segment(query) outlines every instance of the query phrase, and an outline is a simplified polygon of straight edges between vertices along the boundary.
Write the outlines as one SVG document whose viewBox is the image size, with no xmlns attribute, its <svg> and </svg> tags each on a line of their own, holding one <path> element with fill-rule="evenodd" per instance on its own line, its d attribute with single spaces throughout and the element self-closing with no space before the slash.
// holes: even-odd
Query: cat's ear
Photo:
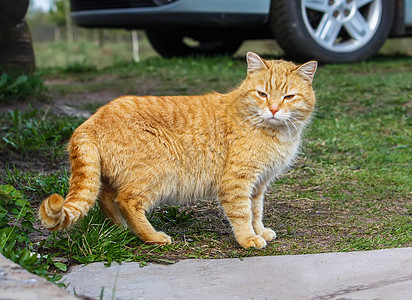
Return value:
<svg viewBox="0 0 412 300">
<path fill-rule="evenodd" d="M 298 67 L 298 72 L 305 78 L 311 82 L 313 81 L 313 78 L 315 73 L 317 69 L 318 63 L 315 61 L 310 61 Z"/>
<path fill-rule="evenodd" d="M 260 56 L 255 53 L 251 52 L 248 52 L 246 56 L 247 58 L 247 64 L 248 68 L 247 69 L 247 73 L 249 74 L 255 71 L 261 70 L 267 68 L 267 66 Z"/>
</svg>

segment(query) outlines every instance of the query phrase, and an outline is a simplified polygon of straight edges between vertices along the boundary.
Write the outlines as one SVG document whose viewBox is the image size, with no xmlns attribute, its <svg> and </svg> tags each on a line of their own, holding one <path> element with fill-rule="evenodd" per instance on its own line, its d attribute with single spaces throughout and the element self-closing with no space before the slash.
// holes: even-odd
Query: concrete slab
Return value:
<svg viewBox="0 0 412 300">
<path fill-rule="evenodd" d="M 7 259 L 2 255 L 0 253 L 0 300 L 51 300 L 55 299 L 64 300 L 78 300 L 78 298 L 71 295 L 59 288 L 55 285 L 40 277 L 30 273 L 18 265 Z"/>
<path fill-rule="evenodd" d="M 103 289 L 104 299 L 253 299 L 402 299 L 412 299 L 412 248 L 399 248 L 395 249 L 361 252 L 317 254 L 311 255 L 260 257 L 246 258 L 242 260 L 236 259 L 212 260 L 184 260 L 172 265 L 151 264 L 141 268 L 138 263 L 114 264 L 110 267 L 104 267 L 101 262 L 77 267 L 64 277 L 65 283 L 70 283 L 69 291 L 98 299 Z"/>
</svg>

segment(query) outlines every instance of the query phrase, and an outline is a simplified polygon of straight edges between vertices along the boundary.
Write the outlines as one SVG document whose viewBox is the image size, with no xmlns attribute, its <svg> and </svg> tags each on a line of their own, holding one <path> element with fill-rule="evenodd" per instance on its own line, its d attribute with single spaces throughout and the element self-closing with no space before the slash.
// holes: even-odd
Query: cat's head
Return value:
<svg viewBox="0 0 412 300">
<path fill-rule="evenodd" d="M 296 65 L 292 63 L 281 60 L 265 60 L 253 52 L 247 52 L 247 62 L 248 66 L 246 79 L 242 84 L 240 88 L 242 92 L 244 101 L 247 103 L 248 114 L 255 116 L 252 118 L 257 120 L 256 124 L 260 124 L 266 126 L 283 126 L 293 128 L 306 123 L 310 116 L 315 104 L 315 96 L 312 87 L 313 77 L 317 68 L 317 61 L 310 61 L 301 65 Z"/>
</svg>

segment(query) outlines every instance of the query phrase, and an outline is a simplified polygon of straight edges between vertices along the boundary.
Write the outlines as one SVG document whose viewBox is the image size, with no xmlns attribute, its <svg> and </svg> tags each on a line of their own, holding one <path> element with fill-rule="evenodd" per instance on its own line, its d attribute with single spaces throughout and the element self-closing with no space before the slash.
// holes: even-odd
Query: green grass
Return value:
<svg viewBox="0 0 412 300">
<path fill-rule="evenodd" d="M 43 255 L 36 251 L 33 246 L 30 235 L 37 231 L 34 226 L 35 221 L 33 211 L 29 202 L 23 193 L 9 185 L 0 185 L 0 253 L 9 259 L 19 264 L 29 271 L 40 276 L 44 277 L 53 282 L 59 281 L 62 276 L 51 270 L 50 267 L 61 267 L 58 262 L 54 262 L 51 254 Z"/>
<path fill-rule="evenodd" d="M 121 262 L 124 261 L 132 261 L 135 257 L 131 245 L 136 242 L 137 238 L 129 231 L 110 224 L 109 221 L 104 219 L 96 207 L 90 211 L 88 218 L 81 220 L 76 226 L 75 230 L 70 231 L 70 234 L 64 234 L 58 233 L 53 236 L 56 243 L 49 245 L 50 249 L 60 253 L 65 254 L 77 262 L 84 263 L 88 263 L 96 261 L 104 261 L 109 264 L 113 261 Z"/>
<path fill-rule="evenodd" d="M 4 182 L 11 185 L 19 188 L 26 196 L 36 198 L 44 198 L 52 194 L 57 193 L 61 195 L 67 195 L 69 188 L 69 178 L 67 170 L 63 166 L 62 170 L 56 173 L 48 174 L 30 171 L 22 171 L 13 166 L 12 168 L 8 163 L 5 167 L 5 173 L 3 177 Z"/>
<path fill-rule="evenodd" d="M 36 155 L 43 155 L 55 160 L 60 159 L 63 157 L 67 141 L 76 127 L 81 124 L 82 120 L 75 120 L 64 117 L 56 118 L 56 115 L 48 115 L 47 112 L 41 112 L 35 109 L 29 109 L 24 112 L 17 109 L 11 110 L 4 114 L 0 125 L 2 122 L 1 135 L 2 143 L 0 147 L 0 153 L 8 154 L 13 151 L 23 156 Z"/>
<path fill-rule="evenodd" d="M 6 73 L 2 73 L 0 76 L 0 104 L 8 104 L 13 102 L 17 100 L 25 99 L 35 97 L 46 99 L 46 88 L 43 83 L 43 81 L 39 75 L 26 75 Z"/>
<path fill-rule="evenodd" d="M 220 258 L 365 250 L 412 246 L 411 145 L 412 57 L 399 54 L 382 54 L 367 62 L 354 64 L 321 66 L 316 75 L 314 85 L 318 101 L 315 118 L 305 136 L 302 152 L 293 168 L 273 184 L 266 197 L 264 223 L 278 232 L 278 239 L 262 250 L 240 248 L 233 237 L 230 227 L 216 201 L 201 201 L 181 207 L 156 207 L 148 216 L 155 227 L 168 233 L 174 240 L 173 245 L 157 246 L 144 244 L 128 230 L 113 226 L 102 218 L 96 207 L 71 230 L 46 236 L 41 234 L 31 237 L 32 249 L 54 258 L 47 263 L 51 269 L 63 269 L 71 264 L 98 261 L 140 261 L 142 265 L 149 261 L 172 263 L 183 258 Z M 42 62 L 53 53 L 60 51 L 59 56 L 64 56 L 64 47 L 55 45 L 50 54 L 38 52 L 39 72 L 45 82 L 53 101 L 92 112 L 115 95 L 130 94 L 198 94 L 214 90 L 225 92 L 235 87 L 244 78 L 246 67 L 244 59 L 223 57 L 209 58 L 164 59 L 153 57 L 136 64 L 127 59 L 113 60 L 106 65 L 98 65 L 97 58 L 86 54 L 86 48 L 94 49 L 92 45 L 79 45 L 78 51 L 87 57 L 87 63 L 68 61 L 53 67 Z M 66 194 L 68 187 L 68 169 L 65 152 L 65 144 L 71 133 L 83 120 L 77 118 L 56 116 L 52 112 L 29 109 L 24 112 L 17 110 L 2 114 L 0 124 L 1 151 L 0 184 L 10 184 L 19 190 L 35 210 L 46 196 L 55 192 Z"/>
<path fill-rule="evenodd" d="M 132 44 L 122 41 L 115 43 L 108 43 L 100 47 L 97 43 L 93 43 L 86 41 L 81 41 L 71 44 L 67 44 L 67 42 L 49 43 L 39 43 L 34 45 L 34 49 L 36 57 L 36 64 L 45 69 L 56 69 L 60 71 L 75 72 L 80 72 L 85 70 L 90 71 L 110 66 L 115 64 L 133 60 L 132 51 Z M 144 35 L 140 34 L 139 54 L 142 60 L 152 57 L 158 56 L 150 47 Z"/>
</svg>

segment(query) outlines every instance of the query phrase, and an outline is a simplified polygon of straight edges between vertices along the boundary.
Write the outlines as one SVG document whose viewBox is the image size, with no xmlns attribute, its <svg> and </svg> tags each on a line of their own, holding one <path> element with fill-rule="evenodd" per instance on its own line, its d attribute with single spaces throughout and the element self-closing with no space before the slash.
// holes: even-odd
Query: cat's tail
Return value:
<svg viewBox="0 0 412 300">
<path fill-rule="evenodd" d="M 53 194 L 43 201 L 39 209 L 39 217 L 44 227 L 52 231 L 59 230 L 64 230 L 69 228 L 73 225 L 82 217 L 87 214 L 88 211 L 94 204 L 99 192 L 101 183 L 101 171 L 100 154 L 95 144 L 89 139 L 87 134 L 81 132 L 77 133 L 75 131 L 69 144 L 71 168 L 72 173 L 70 179 L 70 187 L 66 199 L 57 194 Z"/>
</svg>

